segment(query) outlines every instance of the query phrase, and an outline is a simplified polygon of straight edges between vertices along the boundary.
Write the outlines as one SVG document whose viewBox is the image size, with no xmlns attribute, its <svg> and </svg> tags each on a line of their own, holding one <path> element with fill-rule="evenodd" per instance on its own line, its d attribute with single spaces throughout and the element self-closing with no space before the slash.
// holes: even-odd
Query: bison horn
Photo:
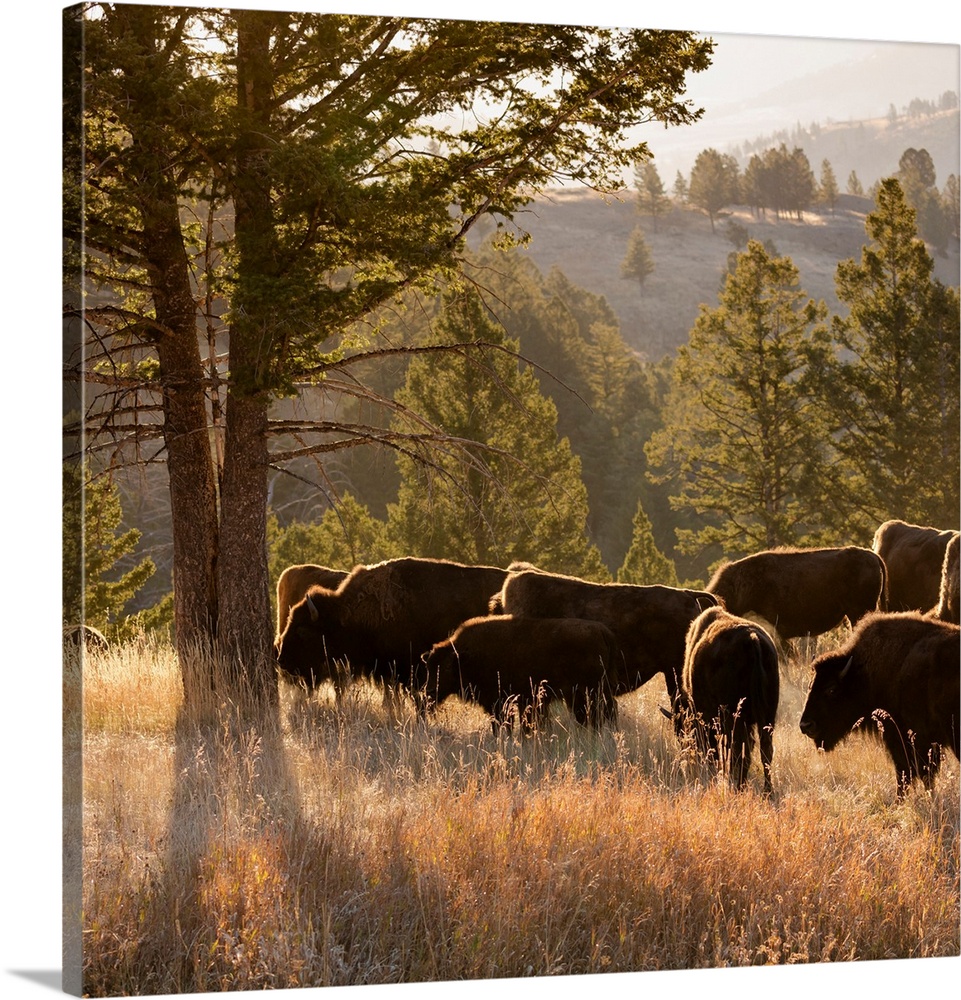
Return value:
<svg viewBox="0 0 961 1000">
<path fill-rule="evenodd" d="M 673 720 L 674 716 L 672 712 L 662 706 L 658 706 L 662 714 L 669 720 Z"/>
<path fill-rule="evenodd" d="M 843 680 L 849 671 L 852 665 L 853 661 L 853 654 L 848 660 L 840 672 L 838 676 L 838 680 Z"/>
<path fill-rule="evenodd" d="M 306 596 L 306 601 L 310 614 L 312 622 L 316 622 L 319 617 L 319 612 L 312 600 L 309 593 Z"/>
</svg>

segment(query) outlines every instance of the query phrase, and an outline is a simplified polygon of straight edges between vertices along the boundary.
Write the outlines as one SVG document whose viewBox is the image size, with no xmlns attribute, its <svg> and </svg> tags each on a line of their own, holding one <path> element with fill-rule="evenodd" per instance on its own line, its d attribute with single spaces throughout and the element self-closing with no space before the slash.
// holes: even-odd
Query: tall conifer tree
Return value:
<svg viewBox="0 0 961 1000">
<path fill-rule="evenodd" d="M 594 545 L 586 538 L 587 493 L 579 474 L 581 467 L 566 438 L 558 439 L 556 406 L 542 394 L 531 368 L 521 368 L 515 354 L 517 346 L 492 319 L 474 290 L 451 290 L 445 297 L 445 308 L 435 332 L 442 342 L 478 341 L 490 346 L 455 356 L 416 358 L 410 365 L 407 383 L 396 399 L 405 408 L 417 412 L 450 435 L 452 440 L 480 444 L 475 463 L 466 465 L 453 451 L 436 450 L 432 464 L 417 462 L 404 453 L 397 456 L 402 478 L 397 504 L 389 505 L 388 534 L 396 549 L 409 554 L 504 566 L 516 559 L 529 560 L 541 568 L 601 579 L 609 576 Z"/>
<path fill-rule="evenodd" d="M 824 360 L 822 392 L 830 413 L 844 473 L 835 489 L 867 538 L 879 522 L 891 517 L 956 528 L 959 502 L 959 294 L 932 277 L 933 262 L 917 232 L 914 211 L 908 206 L 898 180 L 884 179 L 878 189 L 876 210 L 867 216 L 866 229 L 871 242 L 863 248 L 860 260 L 841 261 L 836 272 L 837 295 L 849 313 L 833 318 L 833 333 L 838 349 Z"/>
<path fill-rule="evenodd" d="M 806 376 L 810 348 L 822 339 L 825 306 L 809 299 L 799 286 L 797 269 L 789 258 L 771 257 L 761 243 L 752 240 L 727 278 L 716 309 L 702 308 L 687 345 L 681 348 L 673 371 L 663 430 L 656 432 L 647 447 L 649 460 L 673 484 L 672 507 L 695 512 L 706 520 L 702 528 L 677 531 L 682 552 L 703 552 L 716 545 L 729 557 L 821 535 L 819 464 L 823 437 L 817 399 L 812 398 Z"/>
</svg>

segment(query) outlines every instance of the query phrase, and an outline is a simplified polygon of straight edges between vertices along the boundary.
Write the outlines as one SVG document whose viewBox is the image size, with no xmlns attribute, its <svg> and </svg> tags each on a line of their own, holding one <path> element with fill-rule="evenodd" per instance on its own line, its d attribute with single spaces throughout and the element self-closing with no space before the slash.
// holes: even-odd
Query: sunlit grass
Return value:
<svg viewBox="0 0 961 1000">
<path fill-rule="evenodd" d="M 84 673 L 84 988 L 91 995 L 164 993 L 950 955 L 959 952 L 958 765 L 950 755 L 933 794 L 918 789 L 897 805 L 893 769 L 878 742 L 854 737 L 829 756 L 815 751 L 796 729 L 807 675 L 802 664 L 785 671 L 774 761 L 774 796 L 764 797 L 756 758 L 748 787 L 738 794 L 679 745 L 657 705 L 667 703 L 659 679 L 620 701 L 620 728 L 591 734 L 558 710 L 549 729 L 531 736 L 492 732 L 485 714 L 452 698 L 426 725 L 408 703 L 386 708 L 377 689 L 356 684 L 339 703 L 324 690 L 309 699 L 282 688 L 280 734 L 185 734 L 174 729 L 181 691 L 173 653 L 141 645 L 89 660 Z"/>
</svg>

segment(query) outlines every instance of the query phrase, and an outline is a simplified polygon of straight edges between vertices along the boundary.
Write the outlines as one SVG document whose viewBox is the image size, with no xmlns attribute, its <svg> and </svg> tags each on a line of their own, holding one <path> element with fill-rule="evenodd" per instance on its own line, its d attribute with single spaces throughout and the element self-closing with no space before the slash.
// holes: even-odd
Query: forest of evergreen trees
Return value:
<svg viewBox="0 0 961 1000">
<path fill-rule="evenodd" d="M 483 446 L 474 467 L 441 446 L 426 464 L 400 447 L 373 459 L 370 448 L 341 451 L 324 463 L 308 457 L 273 475 L 268 536 L 271 581 L 290 564 L 312 562 L 343 568 L 407 554 L 503 565 L 516 558 L 590 579 L 640 583 L 704 583 L 717 561 L 784 544 L 869 544 L 876 525 L 890 516 L 950 527 L 958 510 L 958 294 L 931 278 L 931 262 L 900 181 L 891 178 L 876 186 L 877 208 L 868 220 L 862 259 L 839 265 L 835 281 L 848 314 L 831 316 L 803 292 L 803 276 L 791 262 L 753 240 L 735 256 L 715 307 L 705 306 L 683 349 L 660 363 L 643 362 L 625 344 L 606 300 L 573 284 L 557 269 L 544 276 L 525 255 L 486 246 L 441 297 L 413 295 L 381 318 L 384 339 L 397 347 L 475 341 L 483 345 L 476 353 L 383 360 L 364 377 L 388 405 L 373 407 L 368 397 L 352 401 L 339 420 L 379 421 L 386 440 L 404 426 L 391 407 L 417 412 L 455 439 L 468 439 Z M 129 570 L 110 600 L 87 605 L 95 624 L 108 628 L 146 578 Z M 301 405 L 324 407 L 322 385 L 302 392 Z M 153 616 L 145 625 L 170 619 L 169 596 Z M 276 448 L 293 447 L 296 437 L 280 436 Z"/>
<path fill-rule="evenodd" d="M 747 240 L 730 259 L 716 304 L 704 304 L 683 348 L 662 360 L 644 360 L 628 347 L 610 303 L 555 268 L 541 273 L 503 228 L 472 253 L 463 238 L 480 217 L 508 220 L 557 174 L 606 190 L 633 164 L 639 211 L 656 223 L 671 203 L 653 162 L 625 144 L 622 130 L 657 92 L 658 113 L 681 125 L 693 115 L 679 100 L 678 80 L 709 65 L 711 44 L 686 33 L 663 33 L 667 62 L 654 60 L 645 34 L 627 31 L 620 43 L 631 73 L 614 72 L 594 31 L 529 26 L 523 39 L 496 25 L 409 22 L 409 44 L 382 56 L 398 28 L 387 19 L 304 15 L 295 27 L 269 13 L 219 11 L 204 28 L 218 34 L 228 55 L 190 45 L 191 20 L 122 5 L 85 27 L 86 87 L 65 92 L 65 112 L 85 116 L 84 148 L 65 144 L 66 218 L 77 226 L 65 260 L 99 293 L 77 312 L 92 331 L 75 373 L 94 387 L 86 411 L 66 414 L 67 442 L 87 431 L 86 462 L 65 472 L 65 520 L 99 525 L 102 553 L 79 552 L 65 562 L 66 619 L 77 615 L 80 574 L 85 574 L 88 624 L 117 631 L 130 611 L 152 609 L 144 628 L 175 618 L 202 636 L 218 631 L 256 658 L 269 648 L 266 594 L 285 564 L 308 561 L 343 568 L 404 554 L 504 564 L 516 558 L 595 580 L 704 582 L 716 561 L 772 545 L 865 542 L 887 516 L 953 527 L 958 511 L 958 292 L 933 278 L 930 252 L 957 235 L 957 176 L 938 186 L 925 149 L 905 149 L 898 173 L 874 185 L 861 258 L 837 266 L 838 315 L 804 293 L 804 275 L 772 246 Z M 752 155 L 743 172 L 733 156 L 705 149 L 672 194 L 711 216 L 738 202 L 780 218 L 833 202 L 839 183 L 825 160 L 817 180 L 803 148 L 782 143 Z M 518 102 L 510 128 L 456 132 L 419 123 L 437 104 L 473 101 L 480 81 L 497 93 L 504 75 L 539 74 L 563 62 L 589 73 L 588 50 L 610 76 L 607 90 L 558 90 L 556 119 L 540 98 Z M 425 80 L 422 108 L 401 106 L 388 93 L 413 62 Z M 643 286 L 651 265 L 640 236 L 631 240 L 621 274 Z M 329 100 L 296 67 L 322 50 L 332 89 Z M 136 470 L 122 519 L 112 470 L 126 464 Z M 364 121 L 376 105 L 382 116 L 377 133 L 344 125 Z M 566 110 L 568 100 L 583 101 L 581 121 Z M 383 154 L 415 136 L 404 157 Z M 179 586 L 170 599 L 170 570 L 175 564 Z M 492 163 L 503 180 L 493 199 Z M 454 68 L 441 53 L 461 53 Z M 516 66 L 502 53 L 516 45 Z"/>
</svg>

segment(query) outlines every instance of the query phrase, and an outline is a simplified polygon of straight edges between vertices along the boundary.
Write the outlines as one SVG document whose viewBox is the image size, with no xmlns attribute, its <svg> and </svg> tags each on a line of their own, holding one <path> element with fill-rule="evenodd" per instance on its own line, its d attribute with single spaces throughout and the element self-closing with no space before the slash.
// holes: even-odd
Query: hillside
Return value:
<svg viewBox="0 0 961 1000">
<path fill-rule="evenodd" d="M 557 266 L 573 283 L 605 296 L 619 317 L 623 336 L 634 349 L 656 361 L 685 341 L 702 303 L 714 306 L 728 254 L 736 248 L 725 234 L 728 219 L 746 227 L 751 237 L 773 242 L 779 254 L 790 256 L 799 269 L 802 288 L 813 297 L 823 299 L 833 311 L 839 308 L 833 287 L 837 261 L 859 256 L 866 239 L 865 218 L 873 204 L 867 199 L 842 196 L 834 214 L 806 212 L 802 221 L 755 219 L 747 206 L 727 210 L 713 234 L 708 216 L 694 209 L 676 208 L 658 220 L 656 230 L 652 218 L 638 213 L 633 192 L 624 192 L 617 201 L 586 190 L 556 189 L 536 201 L 517 221 L 533 237 L 526 251 L 544 273 Z M 641 292 L 636 283 L 620 278 L 620 268 L 632 229 L 640 224 L 656 265 Z M 945 257 L 935 257 L 935 275 L 946 284 L 958 285 L 959 257 L 956 242 Z"/>
</svg>

